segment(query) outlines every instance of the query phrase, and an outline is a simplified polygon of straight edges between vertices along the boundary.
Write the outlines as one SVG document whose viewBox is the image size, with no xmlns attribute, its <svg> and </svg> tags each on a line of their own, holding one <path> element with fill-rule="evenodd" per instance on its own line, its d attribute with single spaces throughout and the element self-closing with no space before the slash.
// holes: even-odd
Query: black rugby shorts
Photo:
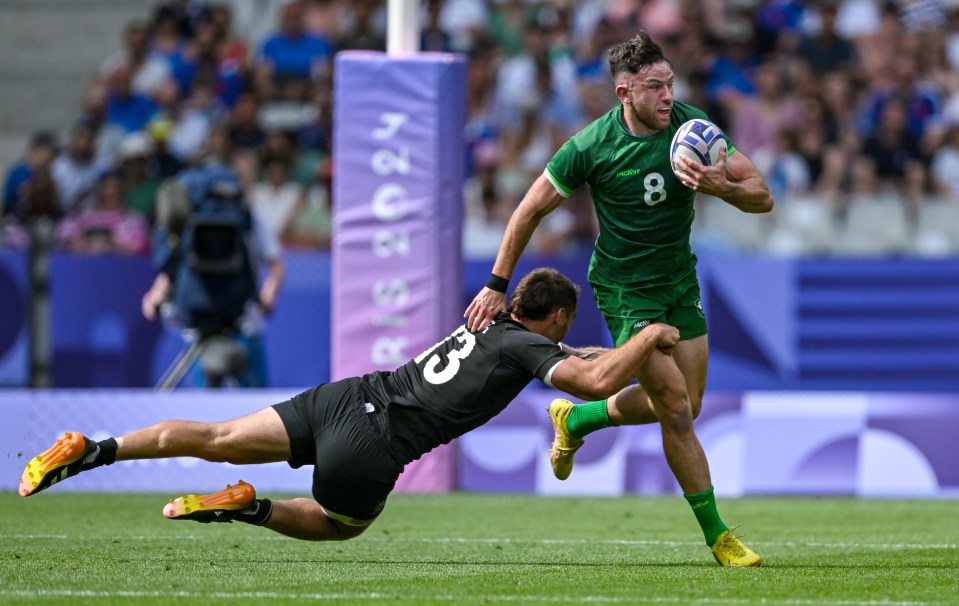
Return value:
<svg viewBox="0 0 959 606">
<path fill-rule="evenodd" d="M 383 439 L 366 412 L 358 380 L 350 378 L 310 389 L 285 402 L 273 406 L 282 420 L 290 438 L 292 455 L 289 465 L 296 468 L 306 465 L 314 465 L 312 493 L 317 502 L 334 517 L 370 520 L 379 515 L 403 467 L 392 457 Z"/>
</svg>

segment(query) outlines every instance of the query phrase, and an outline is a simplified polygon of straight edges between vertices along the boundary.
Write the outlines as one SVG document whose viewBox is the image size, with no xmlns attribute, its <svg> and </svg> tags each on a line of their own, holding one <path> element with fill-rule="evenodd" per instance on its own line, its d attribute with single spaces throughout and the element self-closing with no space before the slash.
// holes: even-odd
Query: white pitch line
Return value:
<svg viewBox="0 0 959 606">
<path fill-rule="evenodd" d="M 592 603 L 609 604 L 636 603 L 636 596 L 598 596 L 506 595 L 486 594 L 467 597 L 443 594 L 428 595 L 418 594 L 413 596 L 375 592 L 363 593 L 305 593 L 153 591 L 24 590 L 0 590 L 0 597 L 23 598 L 57 597 L 66 598 L 177 598 L 231 600 L 247 599 L 287 601 L 294 600 L 325 601 L 358 600 L 394 602 L 401 599 L 408 599 L 459 602 L 469 601 L 487 603 L 518 602 L 577 603 Z M 839 600 L 787 599 L 783 600 L 762 598 L 756 600 L 729 598 L 695 598 L 664 596 L 647 596 L 641 599 L 641 603 L 664 604 L 779 604 L 785 606 L 930 606 L 947 603 L 939 601 Z"/>
<path fill-rule="evenodd" d="M 479 538 L 455 537 L 419 537 L 409 538 L 377 537 L 372 536 L 358 538 L 356 542 L 380 542 L 399 543 L 403 542 L 449 544 L 478 544 L 595 545 L 672 547 L 703 546 L 702 541 L 634 540 L 547 539 Z M 869 543 L 847 542 L 777 542 L 773 541 L 759 542 L 749 541 L 751 545 L 768 547 L 891 550 L 913 550 L 920 549 L 943 550 L 959 550 L 959 543 Z M 210 537 L 202 535 L 133 535 L 131 536 L 105 536 L 101 538 L 140 541 L 199 540 Z M 70 540 L 72 536 L 64 534 L 0 534 L 0 540 L 37 540 L 41 539 L 56 540 Z M 247 538 L 243 540 L 278 541 L 289 541 L 289 538 L 278 535 L 267 535 L 259 537 Z M 84 536 L 86 540 L 92 537 Z"/>
</svg>

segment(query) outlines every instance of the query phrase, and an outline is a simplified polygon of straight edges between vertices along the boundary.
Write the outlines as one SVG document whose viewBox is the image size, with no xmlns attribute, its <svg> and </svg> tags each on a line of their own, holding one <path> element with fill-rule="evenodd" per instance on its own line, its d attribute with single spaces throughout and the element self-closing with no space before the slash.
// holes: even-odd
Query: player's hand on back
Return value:
<svg viewBox="0 0 959 606">
<path fill-rule="evenodd" d="M 506 297 L 505 293 L 501 293 L 484 287 L 476 296 L 467 309 L 464 316 L 467 320 L 466 323 L 467 329 L 473 332 L 477 332 L 486 328 L 498 312 L 506 310 Z"/>
</svg>

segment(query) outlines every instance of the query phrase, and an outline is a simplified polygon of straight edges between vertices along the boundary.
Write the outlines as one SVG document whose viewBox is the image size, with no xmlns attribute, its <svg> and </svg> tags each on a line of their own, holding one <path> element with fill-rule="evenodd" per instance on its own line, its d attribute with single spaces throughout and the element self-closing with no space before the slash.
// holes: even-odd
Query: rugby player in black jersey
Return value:
<svg viewBox="0 0 959 606">
<path fill-rule="evenodd" d="M 171 420 L 97 443 L 71 431 L 27 464 L 18 486 L 21 496 L 30 496 L 79 473 L 120 460 L 190 456 L 216 462 L 248 464 L 288 461 L 291 466 L 314 465 L 312 499 L 271 500 L 256 497 L 254 487 L 244 481 L 211 495 L 184 495 L 169 502 L 162 511 L 167 518 L 226 523 L 235 520 L 265 527 L 288 536 L 309 540 L 341 540 L 358 536 L 376 519 L 404 466 L 430 450 L 480 426 L 502 411 L 534 377 L 577 398 L 594 399 L 609 397 L 631 381 L 635 369 L 653 355 L 668 355 L 680 339 L 677 328 L 655 323 L 615 349 L 580 357 L 560 344 L 576 314 L 578 288 L 556 270 L 541 267 L 524 276 L 513 293 L 507 313 L 499 314 L 485 330 L 472 334 L 462 325 L 453 334 L 392 372 L 381 371 L 320 385 L 287 401 L 229 421 L 213 423 Z"/>
</svg>

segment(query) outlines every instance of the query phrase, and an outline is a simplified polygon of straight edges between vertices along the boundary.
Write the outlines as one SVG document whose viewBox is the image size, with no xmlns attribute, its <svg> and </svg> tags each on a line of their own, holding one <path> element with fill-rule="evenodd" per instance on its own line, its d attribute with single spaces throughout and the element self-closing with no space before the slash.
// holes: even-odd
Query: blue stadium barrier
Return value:
<svg viewBox="0 0 959 606">
<path fill-rule="evenodd" d="M 843 390 L 935 392 L 959 392 L 959 257 L 941 260 L 899 259 L 777 259 L 766 257 L 712 255 L 699 261 L 703 300 L 710 324 L 710 390 L 739 392 L 749 390 Z M 53 373 L 56 388 L 152 387 L 180 349 L 179 337 L 142 318 L 139 300 L 154 276 L 147 258 L 77 256 L 59 253 L 51 257 L 51 294 Z M 309 387 L 328 380 L 330 364 L 330 258 L 327 252 L 292 252 L 287 254 L 288 278 L 267 328 L 267 350 L 272 388 Z M 24 386 L 28 380 L 27 283 L 25 254 L 2 250 L 0 266 L 0 386 Z M 578 318 L 567 340 L 576 345 L 609 345 L 609 337 L 586 282 L 587 250 L 566 256 L 545 258 L 523 257 L 516 275 L 540 265 L 550 265 L 569 275 L 583 290 Z M 464 263 L 463 309 L 487 280 L 492 261 L 480 260 Z"/>
</svg>

